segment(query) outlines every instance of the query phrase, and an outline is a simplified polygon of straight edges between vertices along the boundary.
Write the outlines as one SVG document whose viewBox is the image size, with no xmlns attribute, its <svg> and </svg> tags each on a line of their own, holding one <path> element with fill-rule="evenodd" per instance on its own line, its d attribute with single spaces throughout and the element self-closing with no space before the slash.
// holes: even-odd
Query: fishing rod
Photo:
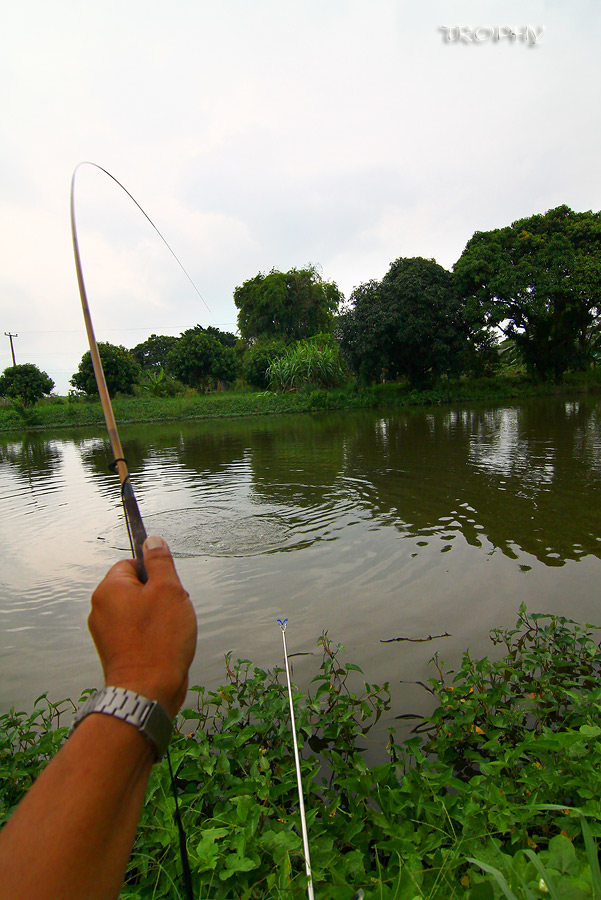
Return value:
<svg viewBox="0 0 601 900">
<path fill-rule="evenodd" d="M 122 189 L 142 213 L 164 243 L 209 312 L 209 308 L 190 276 L 165 238 L 151 219 L 129 191 L 107 170 L 94 162 L 82 161 L 75 167 L 71 181 L 70 206 L 71 230 L 76 272 L 84 319 L 93 368 L 114 458 L 110 468 L 118 474 L 121 485 L 121 494 L 132 552 L 136 562 L 138 577 L 143 584 L 147 579 L 143 559 L 142 546 L 147 536 L 130 478 L 127 463 L 122 449 L 95 335 L 88 302 L 80 255 L 75 212 L 75 183 L 77 172 L 82 166 L 89 165 L 104 173 Z"/>
<path fill-rule="evenodd" d="M 120 182 L 106 170 L 94 163 L 82 162 L 74 170 L 71 181 L 70 202 L 71 231 L 77 279 L 87 335 L 94 372 L 114 459 L 109 468 L 118 474 L 121 485 L 121 495 L 132 552 L 136 562 L 137 575 L 141 583 L 146 583 L 147 575 L 143 560 L 143 545 L 147 535 L 131 482 L 127 464 L 121 444 L 96 340 L 88 302 L 80 256 L 75 213 L 75 180 L 77 172 L 82 165 L 91 165 L 103 172 L 122 188 L 144 215 L 169 249 L 190 281 L 190 277 L 165 239 L 139 204 Z M 182 864 L 182 880 L 187 900 L 193 900 L 192 882 L 187 851 L 185 832 L 183 826 L 170 756 L 168 747 L 166 753 L 175 807 L 174 818 L 178 831 L 180 856 Z"/>
</svg>

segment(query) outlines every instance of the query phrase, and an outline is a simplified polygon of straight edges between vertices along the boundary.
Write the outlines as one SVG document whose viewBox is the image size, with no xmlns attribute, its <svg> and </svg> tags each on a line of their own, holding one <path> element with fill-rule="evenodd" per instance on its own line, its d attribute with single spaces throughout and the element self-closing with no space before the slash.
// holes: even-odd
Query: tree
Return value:
<svg viewBox="0 0 601 900">
<path fill-rule="evenodd" d="M 252 342 L 262 339 L 282 340 L 288 343 L 310 337 L 320 332 L 333 331 L 334 315 L 343 297 L 335 283 L 324 282 L 314 265 L 301 269 L 293 269 L 284 273 L 274 269 L 267 275 L 260 273 L 234 290 L 234 301 L 239 310 L 238 327 L 243 338 Z"/>
<path fill-rule="evenodd" d="M 223 384 L 234 382 L 240 373 L 241 365 L 241 360 L 236 348 L 229 346 L 224 346 L 222 343 L 220 353 L 213 369 L 213 375 L 215 379 Z"/>
<path fill-rule="evenodd" d="M 139 365 L 127 349 L 122 346 L 113 345 L 107 342 L 99 342 L 98 349 L 108 389 L 110 395 L 120 393 L 131 394 L 140 373 Z M 89 395 L 99 394 L 93 369 L 90 351 L 86 351 L 82 357 L 77 371 L 72 377 L 70 383 L 77 389 Z"/>
<path fill-rule="evenodd" d="M 414 385 L 444 373 L 455 374 L 461 371 L 467 347 L 468 327 L 462 313 L 461 304 L 454 291 L 452 274 L 432 260 L 417 258 L 400 258 L 393 263 L 381 282 L 372 281 L 355 288 L 350 298 L 351 305 L 339 321 L 338 332 L 341 345 L 351 368 L 366 381 L 406 377 Z"/>
<path fill-rule="evenodd" d="M 239 341 L 235 334 L 221 331 L 218 327 L 208 325 L 205 332 L 215 337 L 224 347 L 231 348 L 236 347 Z"/>
<path fill-rule="evenodd" d="M 601 289 L 601 213 L 576 213 L 564 205 L 539 215 L 519 220 L 504 228 L 474 234 L 454 268 L 458 289 L 488 327 L 497 327 L 509 338 L 513 339 L 529 370 L 543 378 L 559 378 L 567 369 L 584 367 L 591 356 L 591 339 L 594 335 L 594 324 L 600 313 Z"/>
<path fill-rule="evenodd" d="M 133 357 L 144 371 L 165 369 L 168 353 L 173 349 L 179 338 L 172 336 L 151 334 L 148 339 L 132 348 L 130 352 Z"/>
<path fill-rule="evenodd" d="M 21 402 L 24 407 L 32 406 L 45 395 L 50 394 L 54 387 L 54 381 L 34 364 L 22 364 L 6 368 L 0 378 L 0 396 Z"/>
<path fill-rule="evenodd" d="M 235 381 L 239 367 L 238 357 L 234 348 L 224 346 L 218 338 L 201 327 L 197 326 L 184 332 L 176 345 L 170 353 L 167 360 L 169 371 L 185 384 L 205 391 L 210 384 L 219 381 Z"/>
</svg>

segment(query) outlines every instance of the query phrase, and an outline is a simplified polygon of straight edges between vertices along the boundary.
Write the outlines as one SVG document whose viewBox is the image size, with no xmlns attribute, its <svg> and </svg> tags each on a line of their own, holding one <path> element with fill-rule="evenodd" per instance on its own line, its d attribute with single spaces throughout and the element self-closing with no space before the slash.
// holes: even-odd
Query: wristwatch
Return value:
<svg viewBox="0 0 601 900">
<path fill-rule="evenodd" d="M 157 760 L 162 758 L 169 744 L 173 730 L 173 723 L 166 711 L 160 704 L 130 690 L 111 686 L 92 694 L 77 713 L 71 730 L 71 734 L 86 716 L 92 713 L 101 713 L 111 715 L 132 725 L 140 731 L 153 747 Z"/>
</svg>

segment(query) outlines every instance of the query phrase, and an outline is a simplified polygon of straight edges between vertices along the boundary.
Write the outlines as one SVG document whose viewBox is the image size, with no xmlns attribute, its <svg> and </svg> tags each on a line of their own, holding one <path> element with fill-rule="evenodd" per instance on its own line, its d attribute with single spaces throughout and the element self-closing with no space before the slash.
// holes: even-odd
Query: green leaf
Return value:
<svg viewBox="0 0 601 900">
<path fill-rule="evenodd" d="M 245 872 L 257 868 L 258 863 L 248 857 L 242 856 L 235 854 L 231 854 L 226 857 L 225 868 L 220 871 L 219 876 L 222 881 L 224 881 L 239 872 Z"/>
<path fill-rule="evenodd" d="M 300 848 L 301 840 L 299 836 L 291 831 L 281 831 L 277 832 L 265 832 L 261 837 L 259 842 L 263 849 L 270 853 L 276 865 L 280 864 L 287 854 L 292 851 Z"/>
<path fill-rule="evenodd" d="M 474 858 L 467 858 L 467 862 L 478 866 L 493 877 L 503 892 L 507 900 L 519 900 L 510 888 L 505 878 L 499 870 L 492 866 Z"/>
<path fill-rule="evenodd" d="M 579 729 L 580 733 L 586 736 L 591 737 L 598 737 L 601 733 L 601 727 L 595 725 L 591 725 L 583 724 Z"/>
<path fill-rule="evenodd" d="M 317 689 L 314 696 L 314 699 L 317 700 L 325 694 L 329 694 L 331 690 L 331 685 L 327 682 L 323 682 Z"/>
<path fill-rule="evenodd" d="M 203 834 L 202 839 L 197 846 L 196 850 L 198 870 L 203 871 L 208 869 L 212 870 L 216 868 L 218 858 L 220 853 L 220 849 L 215 842 L 229 833 L 229 829 L 225 828 L 209 828 L 203 830 Z"/>
<path fill-rule="evenodd" d="M 572 872 L 578 869 L 578 864 L 576 858 L 576 851 L 571 841 L 563 835 L 556 835 L 549 842 L 549 857 L 547 861 L 548 866 L 562 873 L 567 873 Z"/>
</svg>

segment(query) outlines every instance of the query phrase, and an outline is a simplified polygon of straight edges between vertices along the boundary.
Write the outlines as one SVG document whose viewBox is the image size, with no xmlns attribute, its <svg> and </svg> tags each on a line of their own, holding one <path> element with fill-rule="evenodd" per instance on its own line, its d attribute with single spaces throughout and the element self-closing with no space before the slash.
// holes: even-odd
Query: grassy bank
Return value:
<svg viewBox="0 0 601 900">
<path fill-rule="evenodd" d="M 436 657 L 428 689 L 439 703 L 432 715 L 418 722 L 414 736 L 399 746 L 390 732 L 387 763 L 371 768 L 362 756 L 368 730 L 388 707 L 387 687 L 361 683 L 357 667 L 344 662 L 342 648 L 321 635 L 323 657 L 310 694 L 296 693 L 297 724 L 302 751 L 307 813 L 316 896 L 320 900 L 348 900 L 360 886 L 367 900 L 451 900 L 473 900 L 601 897 L 601 878 L 594 837 L 601 835 L 601 687 L 601 655 L 597 631 L 558 617 L 528 615 L 522 608 L 516 630 L 491 634 L 506 653 L 500 661 L 473 660 L 467 652 L 453 678 Z M 281 670 L 264 671 L 245 661 L 234 664 L 227 658 L 227 683 L 214 693 L 196 687 L 197 707 L 186 710 L 172 748 L 192 867 L 195 896 L 202 898 L 303 898 L 305 892 L 287 698 Z M 122 897 L 138 900 L 179 897 L 177 843 L 166 763 L 155 767 Z M 42 699 L 34 716 L 11 713 L 0 720 L 0 824 L 66 735 L 56 723 L 57 708 Z"/>
<path fill-rule="evenodd" d="M 138 396 L 118 396 L 112 401 L 118 423 L 147 422 L 311 412 L 315 411 L 362 408 L 428 406 L 479 401 L 498 402 L 516 401 L 527 397 L 601 392 L 601 371 L 572 377 L 560 385 L 543 383 L 520 376 L 440 382 L 436 387 L 421 391 L 398 384 L 385 384 L 362 388 L 355 385 L 335 390 L 311 390 L 288 393 L 237 391 L 214 392 L 209 394 L 159 398 Z M 9 404 L 0 406 L 0 431 L 97 425 L 104 423 L 100 401 L 83 398 L 56 398 L 40 401 L 33 409 L 19 409 Z"/>
</svg>

